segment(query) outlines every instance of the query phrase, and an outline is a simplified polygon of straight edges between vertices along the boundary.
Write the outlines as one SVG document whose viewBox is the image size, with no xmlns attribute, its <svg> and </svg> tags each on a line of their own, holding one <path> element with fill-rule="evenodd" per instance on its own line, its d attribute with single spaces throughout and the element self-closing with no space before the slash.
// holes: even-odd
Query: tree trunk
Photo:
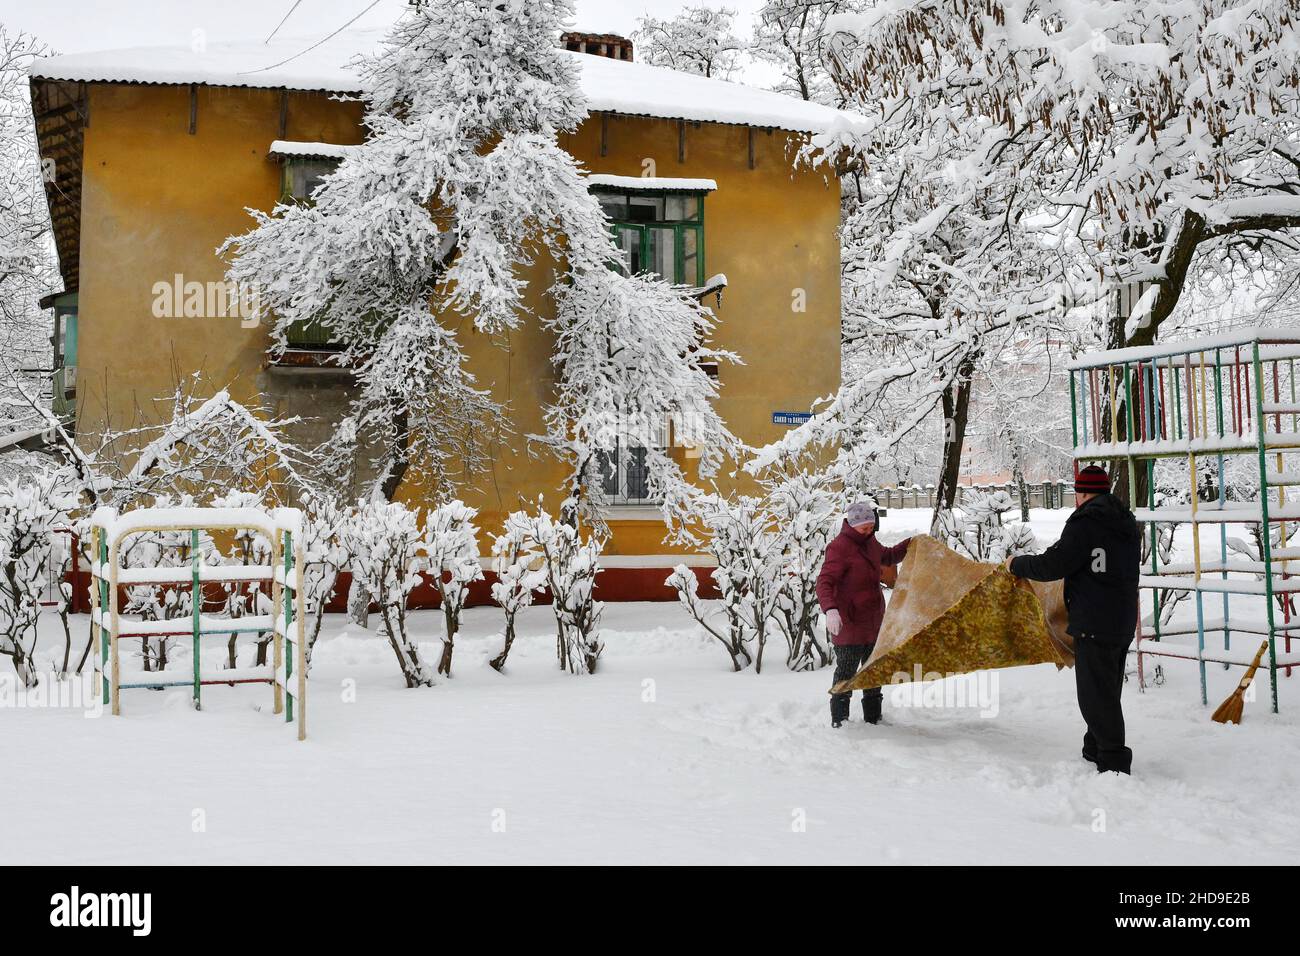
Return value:
<svg viewBox="0 0 1300 956">
<path fill-rule="evenodd" d="M 1029 490 L 1024 475 L 1022 455 L 1019 448 L 1013 448 L 1013 479 L 1017 485 L 1020 502 L 1021 521 L 1027 524 L 1030 520 Z"/>
<path fill-rule="evenodd" d="M 408 455 L 410 442 L 409 413 L 404 409 L 394 414 L 393 423 L 394 433 L 389 454 L 388 470 L 380 487 L 381 494 L 388 501 L 393 501 L 409 466 L 409 459 Z"/>
<path fill-rule="evenodd" d="M 504 645 L 502 651 L 490 661 L 490 666 L 498 672 L 502 672 L 515 637 L 514 614 L 507 614 L 504 635 Z"/>
<path fill-rule="evenodd" d="M 369 609 L 371 601 L 371 597 L 365 587 L 354 574 L 350 584 L 347 607 L 349 617 L 351 621 L 364 628 L 369 628 Z"/>
<path fill-rule="evenodd" d="M 442 598 L 446 631 L 441 657 L 437 669 L 437 673 L 450 677 L 455 638 L 459 623 L 448 603 L 448 597 L 444 594 Z"/>
<path fill-rule="evenodd" d="M 969 358 L 962 362 L 954 380 L 942 394 L 942 407 L 944 415 L 944 436 L 943 455 L 935 501 L 935 511 L 932 517 L 932 529 L 936 526 L 938 511 L 954 508 L 968 418 L 974 360 Z"/>
</svg>

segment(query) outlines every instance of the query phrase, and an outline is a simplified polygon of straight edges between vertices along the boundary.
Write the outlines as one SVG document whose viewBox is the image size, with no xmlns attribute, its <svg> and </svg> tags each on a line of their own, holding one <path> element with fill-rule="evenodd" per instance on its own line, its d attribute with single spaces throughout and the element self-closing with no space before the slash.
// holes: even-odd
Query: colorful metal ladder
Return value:
<svg viewBox="0 0 1300 956">
<path fill-rule="evenodd" d="M 278 509 L 271 513 L 242 508 L 211 508 L 207 509 L 140 509 L 121 516 L 110 509 L 99 509 L 92 518 L 93 545 L 97 559 L 92 565 L 92 588 L 97 600 L 92 613 L 92 638 L 97 630 L 99 654 L 95 667 L 100 676 L 104 702 L 116 716 L 120 714 L 122 689 L 191 686 L 195 709 L 202 707 L 202 687 L 221 684 L 266 683 L 273 685 L 274 712 L 292 723 L 297 715 L 299 740 L 306 738 L 306 673 L 301 545 L 294 538 L 302 520 L 295 509 Z M 123 680 L 119 642 L 124 637 L 190 637 L 193 669 L 184 677 L 164 671 L 135 673 Z M 130 585 L 170 585 L 190 585 L 191 611 L 188 621 L 132 621 L 121 618 L 119 588 Z M 205 672 L 202 666 L 202 637 L 272 632 L 274 653 L 272 666 Z M 123 569 L 119 561 L 122 542 L 132 535 L 163 531 L 188 531 L 191 540 L 188 567 L 172 569 Z M 272 541 L 272 563 L 267 566 L 210 566 L 201 562 L 201 531 L 258 531 Z M 272 595 L 272 614 L 235 618 L 209 618 L 203 614 L 203 585 L 211 583 L 269 583 Z"/>
<path fill-rule="evenodd" d="M 1287 469 L 1285 456 L 1300 454 L 1300 405 L 1297 401 L 1296 358 L 1300 358 L 1300 335 L 1283 330 L 1256 329 L 1166 345 L 1089 354 L 1069 364 L 1070 392 L 1076 462 L 1123 459 L 1128 463 L 1129 501 L 1137 501 L 1137 468 L 1145 468 L 1147 499 L 1135 514 L 1147 523 L 1151 554 L 1142 576 L 1142 587 L 1152 592 L 1152 623 L 1148 634 L 1140 627 L 1136 647 L 1141 681 L 1143 656 L 1190 659 L 1199 663 L 1202 703 L 1207 702 L 1206 662 L 1245 666 L 1253 654 L 1232 649 L 1233 633 L 1259 634 L 1268 640 L 1272 710 L 1278 710 L 1278 669 L 1288 674 L 1300 660 L 1290 646 L 1297 629 L 1288 600 L 1278 600 L 1300 590 L 1300 579 L 1291 576 L 1289 562 L 1300 557 L 1300 548 L 1285 547 L 1274 555 L 1272 539 L 1275 528 L 1285 546 L 1288 529 L 1300 521 L 1300 511 L 1287 501 L 1286 487 L 1300 484 L 1300 469 Z M 1156 461 L 1182 457 L 1187 463 L 1188 509 L 1158 509 L 1155 497 Z M 1158 524 L 1162 517 L 1191 522 L 1193 542 L 1192 565 L 1160 567 Z M 1171 590 L 1191 591 L 1196 602 L 1195 648 L 1176 641 L 1190 632 L 1183 627 L 1161 628 L 1161 594 Z M 1227 461 L 1246 454 L 1256 457 L 1260 493 L 1254 502 L 1230 502 L 1226 492 Z M 1262 526 L 1260 562 L 1230 560 L 1226 525 L 1234 520 Z M 1200 500 L 1197 461 L 1212 456 L 1218 476 L 1218 498 L 1208 505 Z M 1231 616 L 1231 595 L 1256 595 L 1264 599 L 1264 621 L 1248 621 Z M 1201 550 L 1202 524 L 1219 524 L 1218 562 L 1204 563 Z M 1206 618 L 1207 597 L 1221 600 L 1222 621 Z M 1206 633 L 1222 631 L 1223 650 L 1206 647 Z M 1125 432 L 1120 435 L 1121 407 Z"/>
</svg>

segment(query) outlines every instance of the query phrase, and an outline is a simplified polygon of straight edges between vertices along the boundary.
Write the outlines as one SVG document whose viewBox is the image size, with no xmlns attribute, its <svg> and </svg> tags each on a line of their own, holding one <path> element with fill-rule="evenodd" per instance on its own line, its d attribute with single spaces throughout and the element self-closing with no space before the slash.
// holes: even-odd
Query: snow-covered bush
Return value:
<svg viewBox="0 0 1300 956">
<path fill-rule="evenodd" d="M 679 565 L 664 583 L 677 589 L 679 601 L 728 650 L 736 671 L 749 663 L 751 656 L 745 643 L 752 642 L 754 649 L 752 659 L 759 674 L 767 639 L 787 583 L 783 568 L 785 544 L 776 519 L 761 499 L 751 496 L 727 497 L 719 494 L 695 495 L 691 505 L 692 523 L 702 530 L 704 545 L 718 563 L 712 574 L 721 596 L 721 610 L 726 622 L 726 636 L 709 624 L 697 597 L 695 576 Z"/>
<path fill-rule="evenodd" d="M 764 482 L 766 507 L 773 519 L 772 529 L 781 539 L 782 558 L 779 568 L 779 587 L 775 618 L 787 641 L 787 667 L 796 671 L 814 669 L 829 664 L 832 659 L 829 643 L 820 627 L 821 614 L 816 592 L 816 581 L 823 562 L 828 541 L 837 532 L 836 519 L 842 510 L 843 498 L 832 477 L 825 472 L 810 469 L 781 474 Z"/>
<path fill-rule="evenodd" d="M 470 583 L 484 577 L 478 555 L 477 529 L 473 522 L 477 511 L 458 500 L 454 500 L 429 511 L 425 524 L 425 545 L 430 579 L 439 594 L 445 625 L 443 649 L 437 669 L 440 674 L 450 676 L 454 644 Z"/>
<path fill-rule="evenodd" d="M 24 686 L 34 686 L 38 680 L 33 659 L 37 621 L 51 569 L 55 529 L 66 522 L 67 512 L 74 503 L 60 483 L 59 472 L 52 470 L 27 478 L 12 478 L 0 484 L 0 655 L 9 656 Z"/>
<path fill-rule="evenodd" d="M 326 608 L 332 596 L 340 573 L 347 568 L 350 556 L 346 546 L 346 531 L 352 512 L 332 496 L 322 493 L 307 495 L 301 503 L 303 518 L 301 531 L 304 558 L 303 579 L 306 622 L 306 657 L 309 666 L 315 644 L 321 631 Z"/>
<path fill-rule="evenodd" d="M 505 619 L 502 650 L 489 664 L 498 671 L 503 670 L 515 638 L 515 622 L 518 612 L 533 603 L 534 593 L 544 588 L 547 580 L 545 564 L 531 533 L 532 523 L 526 512 L 519 511 L 507 516 L 504 533 L 495 537 L 492 548 L 493 568 L 498 576 L 491 589 L 492 598 L 503 610 Z"/>
<path fill-rule="evenodd" d="M 679 601 L 687 611 L 705 631 L 719 641 L 728 653 L 734 670 L 739 672 L 754 661 L 749 649 L 749 639 L 739 613 L 724 602 L 723 623 L 716 627 L 711 621 L 717 615 L 710 615 L 702 603 L 698 593 L 698 579 L 689 567 L 678 563 L 664 583 L 677 591 Z"/>
<path fill-rule="evenodd" d="M 539 502 L 537 514 L 515 512 L 509 534 L 518 536 L 520 549 L 533 551 L 541 557 L 545 583 L 550 592 L 557 626 L 557 659 L 561 669 L 576 674 L 594 674 L 603 647 L 598 624 L 604 604 L 593 599 L 595 579 L 600 570 L 599 559 L 604 542 L 593 536 L 584 540 L 572 525 L 555 519 L 544 510 Z"/>
<path fill-rule="evenodd" d="M 999 563 L 1010 557 L 1035 552 L 1037 541 L 1029 525 L 1020 522 L 1003 524 L 1003 515 L 1019 505 L 1005 490 L 987 494 L 975 493 L 968 495 L 955 511 L 940 509 L 936 514 L 935 535 L 955 551 L 962 553 L 976 561 L 987 563 Z"/>
<path fill-rule="evenodd" d="M 424 545 L 424 536 L 416 513 L 401 503 L 371 499 L 360 503 L 348 522 L 344 534 L 353 574 L 378 606 L 384 629 L 408 687 L 427 686 L 433 684 L 433 673 L 420 657 L 417 644 L 407 631 L 407 603 L 410 592 L 418 585 L 420 578 L 416 565 Z"/>
</svg>

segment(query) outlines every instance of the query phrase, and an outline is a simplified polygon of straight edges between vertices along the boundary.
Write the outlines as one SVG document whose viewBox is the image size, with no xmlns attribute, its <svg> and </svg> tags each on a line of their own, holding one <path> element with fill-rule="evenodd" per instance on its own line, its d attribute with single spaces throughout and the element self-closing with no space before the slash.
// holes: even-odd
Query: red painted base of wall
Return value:
<svg viewBox="0 0 1300 956">
<path fill-rule="evenodd" d="M 618 567 L 603 569 L 596 578 L 595 599 L 607 602 L 651 601 L 676 601 L 676 591 L 664 584 L 672 568 L 629 568 Z M 408 606 L 412 609 L 434 609 L 440 606 L 437 591 L 426 578 L 410 594 Z M 486 571 L 484 579 L 470 584 L 467 606 L 492 605 L 491 588 L 497 577 L 494 572 Z M 88 570 L 67 575 L 74 587 L 73 612 L 88 612 L 87 596 L 91 581 Z M 345 612 L 351 577 L 346 571 L 340 575 L 327 608 L 328 612 Z M 699 583 L 699 595 L 705 598 L 715 598 L 719 595 L 709 567 L 691 568 Z M 221 592 L 218 586 L 205 595 L 205 604 L 220 604 Z M 550 604 L 549 591 L 536 596 L 536 604 Z"/>
</svg>

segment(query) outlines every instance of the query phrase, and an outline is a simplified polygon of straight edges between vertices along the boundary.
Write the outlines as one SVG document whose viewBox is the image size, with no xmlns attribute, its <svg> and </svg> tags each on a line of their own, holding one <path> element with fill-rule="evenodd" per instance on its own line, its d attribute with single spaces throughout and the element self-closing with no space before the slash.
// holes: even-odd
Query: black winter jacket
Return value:
<svg viewBox="0 0 1300 956">
<path fill-rule="evenodd" d="M 1068 630 L 1071 635 L 1093 637 L 1107 643 L 1127 642 L 1134 636 L 1139 610 L 1138 588 L 1140 557 L 1140 531 L 1132 513 L 1112 494 L 1101 494 L 1078 507 L 1068 519 L 1058 542 L 1041 554 L 1018 556 L 1012 560 L 1010 570 L 1019 577 L 1040 581 L 1064 579 L 1064 596 L 1069 618 Z"/>
</svg>

